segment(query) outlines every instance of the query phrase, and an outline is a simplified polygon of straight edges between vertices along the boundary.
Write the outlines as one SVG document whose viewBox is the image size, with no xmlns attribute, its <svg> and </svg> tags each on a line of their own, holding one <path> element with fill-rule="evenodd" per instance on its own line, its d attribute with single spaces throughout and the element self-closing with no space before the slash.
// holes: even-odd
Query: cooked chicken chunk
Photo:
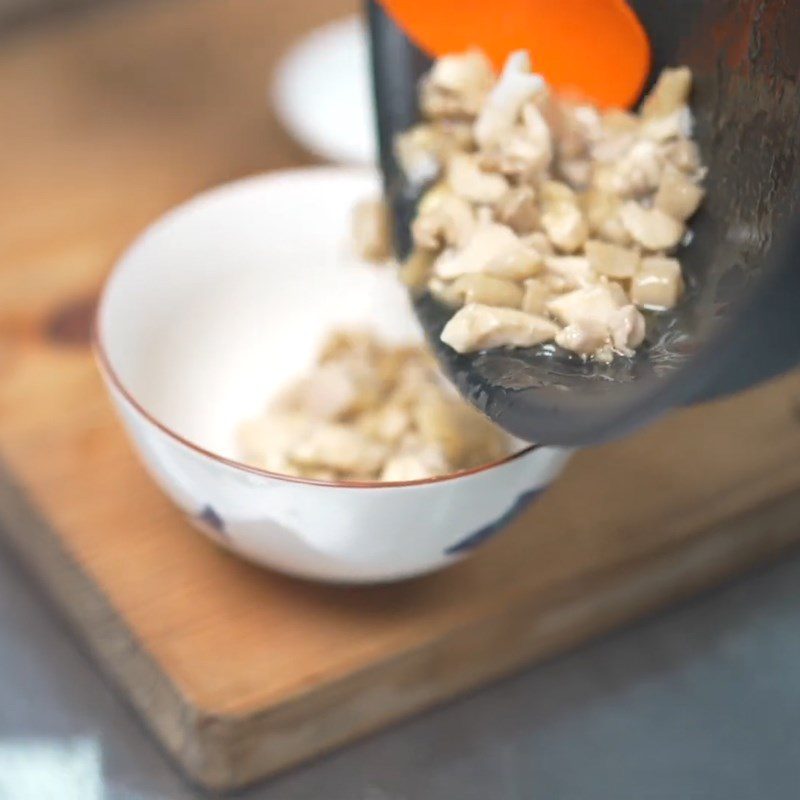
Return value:
<svg viewBox="0 0 800 800">
<path fill-rule="evenodd" d="M 527 313 L 532 314 L 541 315 L 546 313 L 546 303 L 550 296 L 551 292 L 545 281 L 540 278 L 532 278 L 524 281 L 524 293 L 521 305 L 521 309 Z"/>
<path fill-rule="evenodd" d="M 609 329 L 605 324 L 593 319 L 587 319 L 580 322 L 567 325 L 556 334 L 555 341 L 559 346 L 585 357 L 591 356 L 607 347 L 609 343 Z"/>
<path fill-rule="evenodd" d="M 343 472 L 370 474 L 379 469 L 387 457 L 387 449 L 386 445 L 371 438 L 356 429 L 343 424 L 329 423 L 316 426 L 290 448 L 288 453 L 290 460 L 302 467 L 321 467 Z"/>
<path fill-rule="evenodd" d="M 483 171 L 475 157 L 467 154 L 460 153 L 453 156 L 448 164 L 447 175 L 447 181 L 455 194 L 473 203 L 489 204 L 497 202 L 505 195 L 509 188 L 507 180 L 500 174 Z"/>
<path fill-rule="evenodd" d="M 498 221 L 508 226 L 516 233 L 520 235 L 533 232 L 539 221 L 539 213 L 534 190 L 530 186 L 525 185 L 509 189 L 496 204 L 496 214 Z"/>
<path fill-rule="evenodd" d="M 596 321 L 608 327 L 613 315 L 620 307 L 614 294 L 605 285 L 599 284 L 588 288 L 578 289 L 551 299 L 547 304 L 547 310 L 559 321 L 565 325 L 582 322 L 588 320 Z"/>
<path fill-rule="evenodd" d="M 658 256 L 643 258 L 640 269 L 634 278 L 631 285 L 631 298 L 634 303 L 641 308 L 660 310 L 672 308 L 677 302 L 683 290 L 683 284 L 680 264 L 677 259 Z"/>
<path fill-rule="evenodd" d="M 482 273 L 496 277 L 517 280 L 533 276 L 541 269 L 542 259 L 539 252 L 523 243 L 509 227 L 495 223 L 485 223 L 477 227 L 462 250 L 447 250 L 442 253 L 434 264 L 434 272 L 437 277 L 448 280 L 467 274 Z"/>
<path fill-rule="evenodd" d="M 382 200 L 366 200 L 357 204 L 353 213 L 352 229 L 353 245 L 356 254 L 364 260 L 376 263 L 380 263 L 391 257 L 391 245 L 390 226 L 388 208 Z"/>
<path fill-rule="evenodd" d="M 437 194 L 431 193 L 425 200 L 412 224 L 412 234 L 415 244 L 426 249 L 435 250 L 443 246 L 462 246 L 468 241 L 475 228 L 475 214 L 470 203 L 449 191 L 445 186 Z"/>
<path fill-rule="evenodd" d="M 585 250 L 589 265 L 596 274 L 619 279 L 631 278 L 637 271 L 640 259 L 639 254 L 636 250 L 594 239 L 586 242 Z"/>
<path fill-rule="evenodd" d="M 620 211 L 620 216 L 623 224 L 634 240 L 648 250 L 653 251 L 667 250 L 677 246 L 685 232 L 684 225 L 658 208 L 647 209 L 635 201 L 630 201 L 623 204 Z"/>
<path fill-rule="evenodd" d="M 463 54 L 448 55 L 438 59 L 422 83 L 420 100 L 423 113 L 430 118 L 475 116 L 483 107 L 485 98 L 494 83 L 494 73 L 490 63 L 484 54 L 476 49 Z"/>
<path fill-rule="evenodd" d="M 655 195 L 654 206 L 677 220 L 685 221 L 694 214 L 703 199 L 704 193 L 703 189 L 688 178 L 685 174 L 675 167 L 670 165 L 665 169 L 662 181 Z"/>
<path fill-rule="evenodd" d="M 561 292 L 579 288 L 589 287 L 596 283 L 597 279 L 591 268 L 588 258 L 584 256 L 551 256 L 544 258 L 545 270 L 544 277 L 551 291 Z"/>
<path fill-rule="evenodd" d="M 642 104 L 642 116 L 647 119 L 654 117 L 662 117 L 675 111 L 686 104 L 691 90 L 692 78 L 690 69 L 685 67 L 663 69 L 655 85 Z"/>
<path fill-rule="evenodd" d="M 553 339 L 558 330 L 557 326 L 545 317 L 507 308 L 499 308 L 472 303 L 465 306 L 455 313 L 442 332 L 440 339 L 458 352 L 463 353 L 487 349 L 498 346 L 527 347 Z"/>
<path fill-rule="evenodd" d="M 518 308 L 522 305 L 523 291 L 519 284 L 513 281 L 482 274 L 467 274 L 459 277 L 449 287 L 452 296 L 458 299 L 462 305 L 468 303 L 478 303 L 493 306 L 502 306 L 512 308 Z"/>
</svg>

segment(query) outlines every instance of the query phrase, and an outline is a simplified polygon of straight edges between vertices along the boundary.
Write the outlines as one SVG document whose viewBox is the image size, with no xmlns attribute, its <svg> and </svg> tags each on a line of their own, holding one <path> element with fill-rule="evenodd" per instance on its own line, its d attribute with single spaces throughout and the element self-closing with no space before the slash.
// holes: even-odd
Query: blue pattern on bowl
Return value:
<svg viewBox="0 0 800 800">
<path fill-rule="evenodd" d="M 226 529 L 225 522 L 212 506 L 206 505 L 197 516 L 197 520 L 208 530 L 220 536 L 227 538 L 228 535 Z"/>
<path fill-rule="evenodd" d="M 513 520 L 520 513 L 539 495 L 543 492 L 546 487 L 541 487 L 522 493 L 505 513 L 494 521 L 456 543 L 445 550 L 446 555 L 457 555 L 473 549 L 487 540 Z"/>
</svg>

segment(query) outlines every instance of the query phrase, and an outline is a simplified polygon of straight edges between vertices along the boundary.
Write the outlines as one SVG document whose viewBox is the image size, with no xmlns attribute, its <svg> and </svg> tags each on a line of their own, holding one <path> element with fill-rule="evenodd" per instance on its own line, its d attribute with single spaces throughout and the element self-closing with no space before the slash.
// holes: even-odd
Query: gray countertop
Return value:
<svg viewBox="0 0 800 800">
<path fill-rule="evenodd" d="M 800 558 L 796 556 L 687 604 L 386 731 L 239 795 L 244 800 L 690 800 L 796 800 L 800 793 Z M 0 550 L 0 800 L 177 800 L 203 796 L 186 785 L 123 702 L 117 697 L 10 555 Z"/>
</svg>

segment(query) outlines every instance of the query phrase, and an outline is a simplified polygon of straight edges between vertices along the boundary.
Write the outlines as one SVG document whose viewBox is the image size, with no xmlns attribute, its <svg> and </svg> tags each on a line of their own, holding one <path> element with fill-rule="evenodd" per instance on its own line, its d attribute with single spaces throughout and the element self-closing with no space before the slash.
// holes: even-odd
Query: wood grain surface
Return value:
<svg viewBox="0 0 800 800">
<path fill-rule="evenodd" d="M 154 216 L 197 190 L 246 173 L 312 161 L 283 132 L 264 101 L 268 77 L 281 51 L 304 30 L 352 9 L 349 2 L 193 0 L 117 7 L 7 40 L 0 51 L 0 488 L 2 531 L 171 753 L 194 780 L 219 790 L 240 786 L 674 601 L 778 553 L 800 537 L 800 377 L 795 375 L 724 403 L 683 411 L 628 440 L 581 454 L 544 499 L 472 559 L 436 576 L 384 588 L 346 589 L 309 585 L 260 570 L 223 552 L 191 530 L 138 467 L 111 412 L 87 346 L 94 297 L 116 254 Z"/>
</svg>

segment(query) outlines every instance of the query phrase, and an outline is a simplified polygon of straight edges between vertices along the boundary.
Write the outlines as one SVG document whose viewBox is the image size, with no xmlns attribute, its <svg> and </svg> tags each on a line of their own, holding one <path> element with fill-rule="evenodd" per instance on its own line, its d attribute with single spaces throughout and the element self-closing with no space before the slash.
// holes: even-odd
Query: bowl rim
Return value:
<svg viewBox="0 0 800 800">
<path fill-rule="evenodd" d="M 167 209 L 135 236 L 113 260 L 110 269 L 105 276 L 93 314 L 91 333 L 92 350 L 101 373 L 123 398 L 139 415 L 169 438 L 186 448 L 202 456 L 232 469 L 284 482 L 340 489 L 386 489 L 423 486 L 453 481 L 491 470 L 516 460 L 544 446 L 537 444 L 529 444 L 501 459 L 467 469 L 427 478 L 404 481 L 331 481 L 287 475 L 271 471 L 219 454 L 192 441 L 166 425 L 144 406 L 126 386 L 114 368 L 103 340 L 101 321 L 113 278 L 133 250 L 155 229 L 170 218 L 199 201 L 265 180 L 295 177 L 302 173 L 318 174 L 325 173 L 370 173 L 369 169 L 362 166 L 326 166 L 290 168 L 259 173 L 223 183 L 197 193 Z"/>
</svg>

